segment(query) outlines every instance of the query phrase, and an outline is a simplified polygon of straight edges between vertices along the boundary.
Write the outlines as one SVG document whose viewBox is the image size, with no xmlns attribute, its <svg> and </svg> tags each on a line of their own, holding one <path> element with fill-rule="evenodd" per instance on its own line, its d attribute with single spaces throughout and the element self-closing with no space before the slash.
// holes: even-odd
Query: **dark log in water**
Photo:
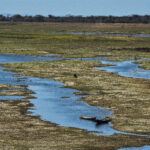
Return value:
<svg viewBox="0 0 150 150">
<path fill-rule="evenodd" d="M 96 120 L 96 117 L 92 117 L 84 116 L 80 116 L 80 119 L 82 119 L 94 121 Z"/>
<path fill-rule="evenodd" d="M 101 120 L 100 119 L 96 119 L 96 117 L 92 117 L 84 116 L 80 116 L 80 119 L 88 120 L 96 122 L 98 124 L 103 124 L 108 123 L 112 120 L 108 117 L 107 117 Z"/>
</svg>

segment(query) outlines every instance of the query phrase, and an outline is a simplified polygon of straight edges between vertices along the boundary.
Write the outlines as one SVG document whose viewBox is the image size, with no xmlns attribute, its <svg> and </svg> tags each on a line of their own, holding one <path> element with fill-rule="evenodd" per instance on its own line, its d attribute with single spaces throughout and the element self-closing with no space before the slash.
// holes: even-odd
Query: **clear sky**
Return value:
<svg viewBox="0 0 150 150">
<path fill-rule="evenodd" d="M 81 15 L 85 16 L 96 15 L 117 15 L 115 16 L 129 15 L 136 14 L 143 15 L 147 14 L 150 15 L 150 0 L 0 0 L 0 14 L 13 14 L 32 15 L 41 14 L 46 16 L 46 15 L 50 14 L 58 16 L 64 16 L 69 14 L 74 15 Z"/>
</svg>

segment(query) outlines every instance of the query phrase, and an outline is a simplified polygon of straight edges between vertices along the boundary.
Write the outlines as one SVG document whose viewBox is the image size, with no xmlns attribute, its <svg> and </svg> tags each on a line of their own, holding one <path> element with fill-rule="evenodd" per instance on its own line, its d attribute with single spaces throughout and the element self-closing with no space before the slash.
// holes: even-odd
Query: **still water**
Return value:
<svg viewBox="0 0 150 150">
<path fill-rule="evenodd" d="M 145 70 L 138 67 L 142 64 L 136 64 L 136 61 L 149 60 L 150 60 L 150 59 L 142 59 L 136 60 L 120 61 L 110 61 L 106 59 L 86 58 L 83 60 L 89 60 L 100 61 L 102 64 L 106 64 L 111 65 L 113 66 L 103 67 L 95 67 L 95 69 L 97 69 L 107 72 L 114 72 L 121 76 L 127 77 L 140 78 L 146 79 L 150 79 L 150 70 Z"/>
</svg>

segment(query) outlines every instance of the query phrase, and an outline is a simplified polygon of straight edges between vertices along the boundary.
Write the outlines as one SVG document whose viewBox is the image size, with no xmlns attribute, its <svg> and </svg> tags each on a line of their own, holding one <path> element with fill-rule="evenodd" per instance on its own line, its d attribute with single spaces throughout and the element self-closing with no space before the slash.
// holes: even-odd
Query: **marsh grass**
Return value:
<svg viewBox="0 0 150 150">
<path fill-rule="evenodd" d="M 150 49 L 150 38 L 130 37 L 111 37 L 92 35 L 81 35 L 59 34 L 54 34 L 47 32 L 47 29 L 51 30 L 56 31 L 62 27 L 59 26 L 65 26 L 67 30 L 67 25 L 72 28 L 76 25 L 70 24 L 59 24 L 54 28 L 55 24 L 34 24 L 36 23 L 30 24 L 23 24 L 19 23 L 21 24 L 7 25 L 0 24 L 0 52 L 3 53 L 25 54 L 28 55 L 41 55 L 58 54 L 62 57 L 76 57 L 80 58 L 85 57 L 99 57 L 110 58 L 114 60 L 119 60 L 134 59 L 136 55 L 140 58 L 149 58 L 150 54 L 143 49 Z M 110 26 L 111 29 L 111 25 L 107 25 L 106 30 L 108 26 Z"/>
<path fill-rule="evenodd" d="M 21 54 L 34 55 L 56 54 L 62 55 L 60 56 L 62 57 L 76 57 L 80 58 L 89 57 L 105 57 L 119 60 L 120 59 L 132 59 L 136 56 L 138 56 L 141 58 L 148 58 L 150 53 L 146 52 L 142 51 L 142 52 L 134 50 L 134 47 L 143 47 L 143 45 L 146 47 L 150 47 L 149 43 L 149 39 L 137 39 L 130 40 L 127 38 L 122 38 L 118 39 L 113 37 L 113 38 L 100 37 L 90 36 L 81 36 L 73 35 L 75 36 L 63 35 L 56 36 L 52 35 L 48 35 L 47 40 L 44 34 L 43 37 L 41 35 L 41 39 L 36 38 L 30 39 L 19 40 L 17 39 L 6 39 L 2 38 L 2 40 L 0 39 L 1 44 L 0 47 L 0 52 L 7 53 Z M 130 50 L 132 46 L 133 50 Z M 120 50 L 123 49 L 126 48 L 126 50 Z M 82 37 L 85 39 L 80 39 Z"/>
<path fill-rule="evenodd" d="M 34 92 L 30 90 L 27 90 L 29 89 L 25 86 L 14 85 L 0 84 L 0 96 L 25 96 L 27 98 L 35 98 L 35 97 L 31 95 L 35 93 Z"/>
<path fill-rule="evenodd" d="M 150 24 L 137 24 L 115 23 L 111 24 L 107 23 L 39 23 L 35 22 L 31 23 L 27 23 L 23 22 L 24 23 L 18 22 L 0 22 L 0 31 L 9 31 L 9 32 L 13 30 L 14 31 L 21 32 L 19 31 L 36 32 L 43 33 L 43 32 L 47 33 L 56 31 L 57 32 L 61 32 L 65 31 L 70 32 L 91 32 L 110 33 L 145 33 L 150 33 Z"/>
<path fill-rule="evenodd" d="M 5 90 L 18 89 L 25 89 L 26 87 L 27 86 L 22 86 L 12 85 L 4 84 L 0 84 L 0 90 Z"/>
<path fill-rule="evenodd" d="M 143 64 L 138 67 L 145 69 L 150 70 L 150 60 L 144 60 L 142 61 L 138 61 L 135 63 L 141 64 Z"/>
</svg>

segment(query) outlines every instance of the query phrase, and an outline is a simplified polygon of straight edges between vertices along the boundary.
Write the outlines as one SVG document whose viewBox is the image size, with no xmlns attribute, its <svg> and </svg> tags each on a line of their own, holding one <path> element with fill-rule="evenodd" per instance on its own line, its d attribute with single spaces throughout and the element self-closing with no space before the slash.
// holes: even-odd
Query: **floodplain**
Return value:
<svg viewBox="0 0 150 150">
<path fill-rule="evenodd" d="M 21 55 L 45 56 L 56 55 L 60 58 L 64 58 L 66 59 L 43 62 L 35 62 L 13 63 L 1 64 L 1 66 L 7 68 L 7 71 L 17 72 L 21 75 L 31 76 L 41 78 L 49 78 L 66 84 L 66 87 L 79 90 L 82 92 L 77 94 L 87 95 L 87 97 L 83 97 L 82 100 L 93 106 L 98 106 L 112 111 L 115 113 L 111 117 L 114 129 L 124 132 L 142 135 L 150 135 L 150 123 L 149 119 L 150 107 L 150 79 L 142 79 L 119 76 L 118 74 L 105 72 L 94 68 L 95 67 L 104 67 L 105 65 L 96 61 L 84 60 L 84 58 L 101 58 L 116 61 L 121 61 L 135 59 L 150 59 L 150 37 L 119 37 L 92 35 L 75 35 L 62 33 L 60 34 L 50 33 L 57 31 L 91 32 L 136 33 L 149 33 L 150 25 L 138 24 L 131 25 L 125 24 L 70 24 L 54 23 L 50 24 L 38 23 L 0 23 L 0 53 L 7 53 Z M 0 84 L 0 95 L 7 96 L 14 95 L 23 96 L 27 99 L 15 101 L 9 100 L 2 100 L 0 104 L 1 118 L 0 117 L 1 127 L 0 126 L 1 133 L 0 140 L 2 148 L 13 149 L 87 149 L 95 150 L 100 149 L 114 150 L 125 147 L 135 147 L 139 146 L 150 145 L 150 138 L 147 136 L 139 136 L 127 134 L 103 135 L 99 135 L 89 134 L 88 131 L 80 129 L 67 127 L 59 127 L 57 124 L 41 120 L 39 116 L 30 116 L 30 109 L 34 106 L 28 99 L 32 97 L 32 92 L 25 86 L 13 86 Z M 138 63 L 144 64 L 141 67 L 145 69 L 149 69 L 149 60 L 145 60 Z M 75 73 L 78 77 L 77 78 L 73 77 Z M 24 89 L 24 91 L 20 91 L 20 89 Z"/>
</svg>

